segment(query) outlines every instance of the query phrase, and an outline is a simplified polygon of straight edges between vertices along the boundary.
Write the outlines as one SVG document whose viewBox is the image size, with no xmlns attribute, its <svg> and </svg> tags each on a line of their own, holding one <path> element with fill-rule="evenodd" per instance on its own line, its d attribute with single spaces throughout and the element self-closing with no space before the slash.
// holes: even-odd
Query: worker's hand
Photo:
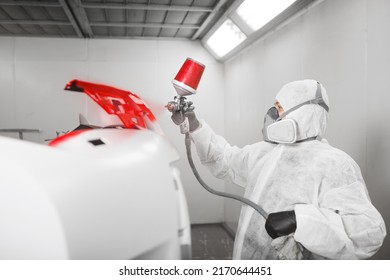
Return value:
<svg viewBox="0 0 390 280">
<path fill-rule="evenodd" d="M 296 224 L 296 220 L 295 211 L 291 210 L 293 211 L 286 211 L 273 213 L 269 214 L 269 215 L 266 221 L 265 226 L 266 230 L 270 237 L 274 239 L 283 236 L 288 235 L 291 233 L 295 232 L 297 226 Z"/>
<path fill-rule="evenodd" d="M 182 126 L 185 121 L 186 116 L 188 120 L 189 132 L 193 132 L 195 130 L 199 127 L 199 122 L 193 110 L 188 110 L 185 112 L 182 111 L 184 110 L 181 110 L 177 111 L 173 111 L 172 114 L 171 118 L 173 122 L 177 125 L 178 125 Z"/>
</svg>

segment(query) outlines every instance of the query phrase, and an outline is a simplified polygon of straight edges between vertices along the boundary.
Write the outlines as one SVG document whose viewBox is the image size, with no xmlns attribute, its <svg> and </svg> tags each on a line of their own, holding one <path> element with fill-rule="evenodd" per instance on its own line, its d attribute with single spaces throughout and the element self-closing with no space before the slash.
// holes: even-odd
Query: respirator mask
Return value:
<svg viewBox="0 0 390 280">
<path fill-rule="evenodd" d="M 264 120 L 263 133 L 264 141 L 279 144 L 289 144 L 311 140 L 317 139 L 313 137 L 297 141 L 298 129 L 297 123 L 292 119 L 284 119 L 288 114 L 296 110 L 305 105 L 310 104 L 314 104 L 318 105 L 322 107 L 329 113 L 329 107 L 325 102 L 322 96 L 321 90 L 321 86 L 319 82 L 317 82 L 317 88 L 315 98 L 302 103 L 295 106 L 285 112 L 280 116 L 279 115 L 277 110 L 274 106 L 270 108 L 265 115 Z"/>
</svg>

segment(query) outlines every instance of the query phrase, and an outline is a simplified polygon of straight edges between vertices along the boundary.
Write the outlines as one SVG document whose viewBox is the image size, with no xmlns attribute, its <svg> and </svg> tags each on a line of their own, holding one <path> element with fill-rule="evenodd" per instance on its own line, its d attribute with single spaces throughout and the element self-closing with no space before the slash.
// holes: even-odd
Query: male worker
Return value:
<svg viewBox="0 0 390 280">
<path fill-rule="evenodd" d="M 282 87 L 276 97 L 276 104 L 266 114 L 263 134 L 266 141 L 260 142 L 240 148 L 230 146 L 224 138 L 215 134 L 211 128 L 203 121 L 199 122 L 193 111 L 185 114 L 189 120 L 191 136 L 202 163 L 218 178 L 230 181 L 246 188 L 245 197 L 260 205 L 269 215 L 266 220 L 249 206 L 243 206 L 242 208 L 234 246 L 233 259 L 367 259 L 380 249 L 386 234 L 385 224 L 380 214 L 371 203 L 360 169 L 353 159 L 344 152 L 333 147 L 320 137 L 325 133 L 328 118 L 329 102 L 325 88 L 315 80 L 304 80 L 289 83 Z M 174 112 L 171 119 L 177 124 L 183 123 L 183 113 Z"/>
</svg>

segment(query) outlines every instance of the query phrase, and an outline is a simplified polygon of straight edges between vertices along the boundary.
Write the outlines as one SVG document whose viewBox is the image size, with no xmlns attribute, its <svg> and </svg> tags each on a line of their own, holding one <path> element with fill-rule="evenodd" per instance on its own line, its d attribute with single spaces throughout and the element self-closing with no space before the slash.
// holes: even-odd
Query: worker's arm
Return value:
<svg viewBox="0 0 390 280">
<path fill-rule="evenodd" d="M 224 138 L 214 133 L 214 131 L 203 121 L 199 122 L 193 110 L 186 111 L 188 112 L 177 111 L 173 112 L 171 118 L 176 125 L 187 127 L 190 133 L 192 141 L 195 143 L 198 155 L 203 165 L 207 166 L 214 176 L 221 179 L 228 180 L 238 185 L 245 187 L 247 183 L 248 176 L 248 172 L 259 159 L 272 149 L 275 145 L 270 143 L 262 142 L 240 148 L 229 145 Z M 185 117 L 187 117 L 188 121 L 186 125 Z"/>
<path fill-rule="evenodd" d="M 326 193 L 319 205 L 295 205 L 295 212 L 297 224 L 297 228 L 294 237 L 296 241 L 300 243 L 307 249 L 313 253 L 329 259 L 367 259 L 377 252 L 381 246 L 386 235 L 386 230 L 384 222 L 380 214 L 371 203 L 369 199 L 363 182 L 358 180 L 351 184 L 334 188 Z"/>
<path fill-rule="evenodd" d="M 195 144 L 198 155 L 203 165 L 207 166 L 214 176 L 218 178 L 228 180 L 240 186 L 245 187 L 247 183 L 248 176 L 248 172 L 259 159 L 272 149 L 274 145 L 265 142 L 261 142 L 241 148 L 235 146 L 231 146 L 224 138 L 214 133 L 214 131 L 204 121 L 200 121 L 200 127 L 191 133 L 191 138 Z"/>
</svg>

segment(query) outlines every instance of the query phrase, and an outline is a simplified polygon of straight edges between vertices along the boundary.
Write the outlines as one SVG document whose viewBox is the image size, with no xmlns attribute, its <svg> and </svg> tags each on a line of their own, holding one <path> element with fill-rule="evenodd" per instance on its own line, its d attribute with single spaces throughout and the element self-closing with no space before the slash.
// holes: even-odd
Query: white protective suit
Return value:
<svg viewBox="0 0 390 280">
<path fill-rule="evenodd" d="M 201 120 L 201 127 L 191 134 L 201 161 L 218 178 L 230 181 L 245 188 L 245 197 L 260 205 L 268 213 L 291 210 L 295 210 L 297 225 L 295 233 L 291 235 L 303 252 L 299 258 L 312 259 L 366 259 L 373 255 L 381 246 L 386 235 L 385 224 L 380 214 L 371 203 L 360 169 L 353 159 L 344 152 L 333 147 L 324 140 L 318 140 L 325 131 L 327 122 L 327 113 L 320 105 L 308 104 L 285 116 L 296 121 L 298 128 L 298 140 L 318 136 L 317 140 L 307 141 L 291 144 L 272 144 L 264 141 L 241 148 L 230 146 L 224 138 L 215 134 L 205 122 Z M 234 247 L 233 259 L 277 259 L 278 255 L 264 226 L 266 221 L 258 213 L 248 206 L 242 206 Z M 314 98 L 317 86 L 316 80 L 306 80 L 289 83 L 282 88 L 276 98 L 286 111 L 296 105 Z M 321 86 L 323 98 L 329 107 L 329 102 L 325 89 Z"/>
</svg>

